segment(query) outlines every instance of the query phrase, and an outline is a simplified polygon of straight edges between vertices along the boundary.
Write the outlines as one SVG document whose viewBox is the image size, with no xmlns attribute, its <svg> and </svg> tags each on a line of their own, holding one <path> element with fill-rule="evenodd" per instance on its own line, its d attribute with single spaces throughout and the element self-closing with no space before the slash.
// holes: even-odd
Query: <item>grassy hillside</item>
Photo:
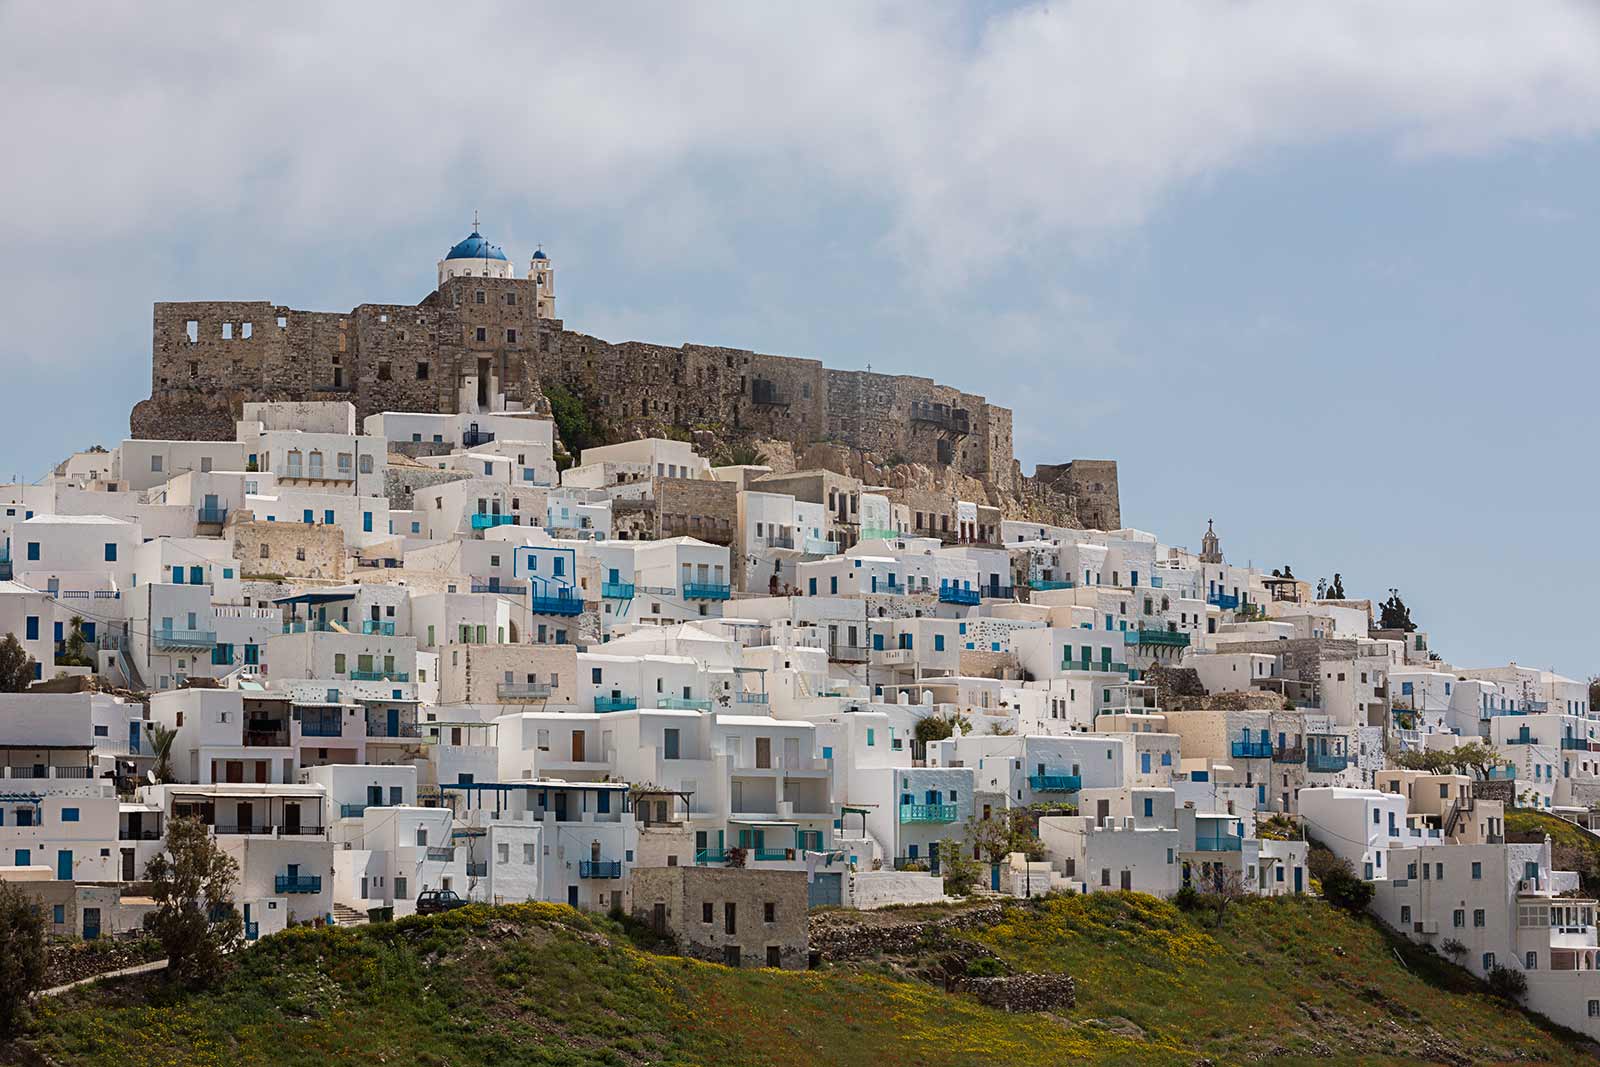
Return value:
<svg viewBox="0 0 1600 1067">
<path fill-rule="evenodd" d="M 1554 865 L 1558 870 L 1574 870 L 1579 872 L 1584 889 L 1589 892 L 1600 892 L 1600 840 L 1572 823 L 1553 815 L 1535 809 L 1509 809 L 1505 813 L 1505 828 L 1508 834 L 1541 834 L 1551 836 Z"/>
<path fill-rule="evenodd" d="M 1381 931 L 1310 901 L 1259 901 L 1234 906 L 1220 931 L 1204 928 L 1163 902 L 1132 894 L 1099 894 L 1013 909 L 1001 924 L 971 935 L 1023 970 L 1066 969 L 1079 977 L 1079 1007 L 1068 1017 L 1002 1014 L 925 984 L 891 978 L 875 964 L 802 973 L 729 969 L 636 949 L 617 925 L 552 905 L 473 907 L 444 916 L 348 930 L 292 931 L 264 940 L 212 992 L 180 993 L 145 978 L 69 994 L 45 1004 L 27 1041 L 0 1051 L 0 1062 L 97 1065 L 185 1065 L 524 1064 L 954 1065 L 1173 1064 L 1314 1060 L 1320 1063 L 1491 1062 L 1530 1058 L 1556 1064 L 1592 1062 L 1581 1049 L 1485 996 L 1460 972 L 1414 953 L 1409 974 Z"/>
</svg>

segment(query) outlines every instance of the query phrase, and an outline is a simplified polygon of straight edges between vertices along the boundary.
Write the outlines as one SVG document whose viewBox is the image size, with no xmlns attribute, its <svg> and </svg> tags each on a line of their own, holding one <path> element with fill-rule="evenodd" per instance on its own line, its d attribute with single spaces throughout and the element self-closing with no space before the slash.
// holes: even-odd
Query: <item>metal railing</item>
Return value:
<svg viewBox="0 0 1600 1067">
<path fill-rule="evenodd" d="M 1031 580 L 1030 587 L 1036 591 L 1045 591 L 1074 588 L 1074 582 L 1069 580 L 1042 580 Z"/>
<path fill-rule="evenodd" d="M 1307 767 L 1309 771 L 1319 773 L 1336 773 L 1344 771 L 1349 766 L 1349 760 L 1347 754 L 1310 751 L 1307 756 Z"/>
<path fill-rule="evenodd" d="M 495 440 L 494 432 L 468 429 L 463 432 L 461 437 L 463 448 L 470 448 L 490 443 Z"/>
<path fill-rule="evenodd" d="M 1274 746 L 1268 741 L 1259 741 L 1236 740 L 1231 743 L 1230 752 L 1232 759 L 1270 759 L 1274 753 Z"/>
<path fill-rule="evenodd" d="M 726 584 L 691 582 L 685 582 L 683 586 L 683 598 L 688 599 L 725 600 L 731 598 L 731 586 Z"/>
<path fill-rule="evenodd" d="M 579 877 L 584 878 L 592 878 L 611 879 L 620 878 L 622 873 L 622 861 L 592 860 L 584 860 L 579 862 Z"/>
<path fill-rule="evenodd" d="M 768 694 L 761 692 L 745 692 L 741 691 L 736 694 L 736 703 L 743 704 L 754 704 L 765 705 L 769 703 L 769 698 Z"/>
<path fill-rule="evenodd" d="M 321 893 L 322 881 L 321 876 L 297 876 L 277 875 L 274 882 L 275 892 L 279 894 Z"/>
<path fill-rule="evenodd" d="M 1243 840 L 1242 836 L 1226 834 L 1220 835 L 1196 836 L 1195 851 L 1224 852 L 1230 852 L 1241 851 Z"/>
<path fill-rule="evenodd" d="M 156 628 L 151 631 L 152 643 L 159 648 L 186 648 L 211 647 L 216 644 L 216 635 L 214 631 L 168 628 Z"/>
<path fill-rule="evenodd" d="M 707 848 L 696 850 L 694 861 L 696 865 L 702 865 L 726 863 L 728 856 L 726 848 Z"/>
<path fill-rule="evenodd" d="M 529 607 L 532 614 L 571 616 L 580 615 L 584 609 L 584 602 L 580 596 L 568 594 L 555 596 L 537 595 L 530 597 Z"/>
<path fill-rule="evenodd" d="M 475 877 L 479 878 L 486 877 L 488 872 L 488 865 L 487 861 L 480 861 L 466 863 L 466 873 L 468 877 Z"/>
<path fill-rule="evenodd" d="M 501 701 L 524 700 L 548 700 L 552 692 L 551 685 L 540 683 L 499 683 L 496 687 L 497 696 Z"/>
<path fill-rule="evenodd" d="M 501 526 L 518 524 L 516 516 L 509 514 L 496 514 L 474 513 L 470 519 L 470 527 L 475 530 L 489 529 Z"/>
<path fill-rule="evenodd" d="M 630 582 L 608 582 L 602 582 L 601 591 L 602 598 L 609 599 L 630 599 L 634 597 L 635 585 Z"/>
<path fill-rule="evenodd" d="M 1075 792 L 1081 789 L 1081 775 L 1055 773 L 1029 775 L 1029 787 L 1036 792 Z"/>
<path fill-rule="evenodd" d="M 362 621 L 361 634 L 395 637 L 396 630 L 394 621 L 368 620 Z"/>
<path fill-rule="evenodd" d="M 594 704 L 596 713 L 606 713 L 637 710 L 638 705 L 637 698 L 628 697 L 600 696 L 595 698 Z"/>
<path fill-rule="evenodd" d="M 957 817 L 957 806 L 953 804 L 903 804 L 899 805 L 899 819 L 900 823 L 917 822 L 953 822 Z"/>
<path fill-rule="evenodd" d="M 503 582 L 496 579 L 485 582 L 475 580 L 470 584 L 471 592 L 477 594 L 502 594 L 514 596 L 520 596 L 527 593 L 528 589 L 525 584 L 516 582 Z"/>
<path fill-rule="evenodd" d="M 425 849 L 425 860 L 432 862 L 443 862 L 447 863 L 454 862 L 456 850 L 453 846 L 444 847 L 430 846 Z"/>
<path fill-rule="evenodd" d="M 828 647 L 830 660 L 841 662 L 865 662 L 868 657 L 868 650 L 865 646 L 831 643 Z"/>
<path fill-rule="evenodd" d="M 656 706 L 661 709 L 672 710 L 684 710 L 709 711 L 711 707 L 711 700 L 705 699 L 668 696 L 660 698 L 656 701 Z"/>
<path fill-rule="evenodd" d="M 198 524 L 223 525 L 229 510 L 225 507 L 203 507 L 198 508 L 197 517 Z"/>
<path fill-rule="evenodd" d="M 1010 585 L 989 585 L 979 587 L 979 591 L 982 597 L 989 599 L 1015 600 L 1015 588 Z"/>
<path fill-rule="evenodd" d="M 788 860 L 793 858 L 791 851 L 783 848 L 756 847 L 753 853 L 753 858 L 758 861 L 781 861 Z"/>
<path fill-rule="evenodd" d="M 1294 764 L 1304 763 L 1306 759 L 1306 750 L 1302 745 L 1278 747 L 1274 748 L 1272 758 L 1275 763 Z"/>
<path fill-rule="evenodd" d="M 352 804 L 340 803 L 340 818 L 352 818 L 361 817 L 365 811 L 368 805 L 364 804 Z"/>
<path fill-rule="evenodd" d="M 1237 595 L 1218 593 L 1212 593 L 1207 596 L 1207 604 L 1216 606 L 1223 610 L 1235 610 L 1239 607 L 1240 601 Z"/>
<path fill-rule="evenodd" d="M 964 589 L 951 586 L 940 586 L 938 597 L 940 602 L 962 605 L 976 605 L 980 603 L 983 595 L 976 589 Z"/>
<path fill-rule="evenodd" d="M 1187 647 L 1190 643 L 1190 634 L 1163 629 L 1143 629 L 1141 630 L 1129 630 L 1124 633 L 1124 642 L 1128 645 L 1146 645 L 1178 648 Z"/>
</svg>

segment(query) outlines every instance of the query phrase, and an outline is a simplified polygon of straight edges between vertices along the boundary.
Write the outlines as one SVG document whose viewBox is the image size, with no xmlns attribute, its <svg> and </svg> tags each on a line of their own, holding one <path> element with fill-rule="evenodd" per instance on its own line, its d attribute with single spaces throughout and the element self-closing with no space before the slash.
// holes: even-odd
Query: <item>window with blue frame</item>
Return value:
<svg viewBox="0 0 1600 1067">
<path fill-rule="evenodd" d="M 229 643 L 219 643 L 213 646 L 211 661 L 213 665 L 231 665 L 233 661 L 233 645 Z"/>
<path fill-rule="evenodd" d="M 832 576 L 830 579 L 830 594 L 837 594 L 838 590 L 838 580 L 837 576 Z"/>
<path fill-rule="evenodd" d="M 597 812 L 602 814 L 609 813 L 611 808 L 611 794 L 609 790 L 601 790 L 597 792 L 596 809 Z"/>
<path fill-rule="evenodd" d="M 813 577 L 808 579 L 808 594 L 812 596 L 817 595 L 817 579 Z"/>
<path fill-rule="evenodd" d="M 867 746 L 871 747 L 875 746 L 875 728 L 867 728 Z"/>
<path fill-rule="evenodd" d="M 65 913 L 65 906 L 61 904 L 53 905 L 53 922 L 57 925 L 62 925 L 66 922 Z"/>
<path fill-rule="evenodd" d="M 324 525 L 335 525 L 335 512 L 331 509 L 325 509 L 324 514 Z"/>
<path fill-rule="evenodd" d="M 1414 689 L 1414 683 L 1407 681 L 1402 683 L 1401 687 L 1402 695 L 1408 696 L 1413 695 Z"/>
<path fill-rule="evenodd" d="M 945 649 L 945 644 L 944 635 L 940 634 L 934 634 L 934 651 L 939 652 L 943 652 Z"/>
<path fill-rule="evenodd" d="M 26 558 L 30 561 L 40 561 L 40 542 L 27 542 Z"/>
<path fill-rule="evenodd" d="M 25 639 L 31 641 L 39 639 L 39 617 L 35 616 L 28 616 L 25 620 Z"/>
<path fill-rule="evenodd" d="M 314 524 L 314 513 L 312 509 L 304 509 L 303 514 L 303 523 L 309 525 Z"/>
<path fill-rule="evenodd" d="M 104 548 L 104 560 L 107 562 L 117 562 L 117 545 L 114 543 L 105 543 Z"/>
<path fill-rule="evenodd" d="M 259 646 L 253 643 L 247 643 L 244 647 L 244 657 L 243 662 L 248 665 L 259 665 Z"/>
<path fill-rule="evenodd" d="M 75 807 L 63 807 L 61 810 L 61 821 L 64 823 L 75 823 L 80 821 L 80 809 Z"/>
<path fill-rule="evenodd" d="M 1153 818 L 1153 798 L 1147 797 L 1143 799 L 1143 812 L 1145 818 Z"/>
</svg>

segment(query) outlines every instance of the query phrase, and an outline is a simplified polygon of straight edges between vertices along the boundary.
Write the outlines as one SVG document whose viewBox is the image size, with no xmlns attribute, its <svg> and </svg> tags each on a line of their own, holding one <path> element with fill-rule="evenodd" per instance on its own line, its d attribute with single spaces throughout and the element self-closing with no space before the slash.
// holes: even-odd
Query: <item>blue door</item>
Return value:
<svg viewBox="0 0 1600 1067">
<path fill-rule="evenodd" d="M 59 850 L 57 858 L 57 880 L 71 881 L 73 874 L 73 852 L 69 850 Z"/>
<path fill-rule="evenodd" d="M 832 905 L 836 906 L 842 903 L 842 877 L 840 873 L 817 873 L 808 886 L 808 905 L 812 907 Z"/>
<path fill-rule="evenodd" d="M 1303 868 L 1296 867 L 1294 873 L 1294 892 L 1300 895 L 1303 891 Z"/>
<path fill-rule="evenodd" d="M 1000 889 L 1000 864 L 991 864 L 991 889 L 997 891 Z"/>
<path fill-rule="evenodd" d="M 578 908 L 578 888 L 576 885 L 568 886 L 568 898 L 567 903 L 574 908 Z"/>
<path fill-rule="evenodd" d="M 130 721 L 129 726 L 129 748 L 130 754 L 140 754 L 140 727 L 141 725 L 139 721 Z"/>
<path fill-rule="evenodd" d="M 387 710 L 387 731 L 386 736 L 391 737 L 398 737 L 400 729 L 399 714 L 399 710 L 395 708 L 391 708 Z"/>
<path fill-rule="evenodd" d="M 97 940 L 101 930 L 101 917 L 99 908 L 91 907 L 85 907 L 82 913 L 82 938 L 87 941 Z"/>
</svg>

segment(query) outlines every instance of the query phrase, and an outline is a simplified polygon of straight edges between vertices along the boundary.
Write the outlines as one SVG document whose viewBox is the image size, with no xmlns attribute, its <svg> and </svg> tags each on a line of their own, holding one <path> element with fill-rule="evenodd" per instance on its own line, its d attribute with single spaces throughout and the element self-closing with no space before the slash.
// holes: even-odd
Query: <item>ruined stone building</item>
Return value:
<svg viewBox="0 0 1600 1067">
<path fill-rule="evenodd" d="M 302 311 L 264 301 L 160 302 L 154 306 L 151 396 L 134 407 L 131 417 L 132 436 L 162 439 L 231 439 L 243 403 L 264 400 L 350 400 L 360 420 L 375 412 L 411 410 L 464 413 L 510 410 L 549 411 L 548 394 L 558 389 L 580 401 L 602 436 L 611 441 L 694 431 L 723 443 L 762 438 L 803 446 L 826 442 L 876 463 L 913 464 L 982 482 L 1010 512 L 1029 500 L 1054 500 L 1056 512 L 1083 507 L 1082 524 L 1112 528 L 1119 522 L 1115 463 L 1094 461 L 1093 489 L 1075 475 L 1070 486 L 1027 483 L 1012 456 L 1012 411 L 923 377 L 827 369 L 820 361 L 689 343 L 677 348 L 638 342 L 612 343 L 568 329 L 555 315 L 555 266 L 543 250 L 535 252 L 523 277 L 517 277 L 506 254 L 475 230 L 438 261 L 437 288 L 416 304 L 362 304 L 347 312 Z"/>
</svg>

